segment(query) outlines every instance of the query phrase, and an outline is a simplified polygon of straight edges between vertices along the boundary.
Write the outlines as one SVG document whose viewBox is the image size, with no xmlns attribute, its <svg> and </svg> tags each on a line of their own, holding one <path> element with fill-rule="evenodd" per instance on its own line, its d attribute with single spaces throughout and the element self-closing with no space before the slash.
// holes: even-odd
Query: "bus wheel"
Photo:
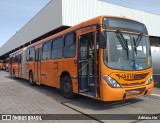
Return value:
<svg viewBox="0 0 160 123">
<path fill-rule="evenodd" d="M 73 99 L 75 96 L 75 94 L 73 92 L 72 81 L 70 76 L 68 75 L 67 75 L 63 77 L 62 80 L 62 91 L 65 98 L 69 99 Z"/>
<path fill-rule="evenodd" d="M 30 85 L 35 86 L 36 84 L 34 81 L 33 77 L 33 73 L 31 71 L 29 74 L 29 79 Z"/>
</svg>

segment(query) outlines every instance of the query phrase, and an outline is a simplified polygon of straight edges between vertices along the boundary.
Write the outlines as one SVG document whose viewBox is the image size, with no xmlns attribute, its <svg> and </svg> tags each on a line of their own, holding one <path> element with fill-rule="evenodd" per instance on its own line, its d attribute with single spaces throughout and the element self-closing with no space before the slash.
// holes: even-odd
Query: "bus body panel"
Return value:
<svg viewBox="0 0 160 123">
<path fill-rule="evenodd" d="M 48 85 L 49 86 L 53 86 L 53 81 L 52 77 L 53 73 L 53 61 L 49 60 L 45 61 L 41 61 L 41 74 L 42 84 Z"/>
<path fill-rule="evenodd" d="M 153 92 L 154 83 L 152 81 L 152 84 L 145 86 L 146 85 L 138 87 L 126 88 L 119 88 L 115 89 L 108 86 L 107 84 L 101 85 L 101 93 L 103 93 L 103 94 L 100 99 L 103 101 L 117 101 L 124 100 L 140 96 L 144 96 L 148 94 L 152 94 Z M 129 95 L 127 97 L 126 92 L 128 93 L 128 92 L 133 93 L 133 91 L 141 90 L 144 89 L 143 92 L 142 92 L 139 94 L 129 94 L 131 95 L 127 94 Z M 105 82 L 103 79 L 102 82 L 103 80 L 105 84 Z"/>
</svg>

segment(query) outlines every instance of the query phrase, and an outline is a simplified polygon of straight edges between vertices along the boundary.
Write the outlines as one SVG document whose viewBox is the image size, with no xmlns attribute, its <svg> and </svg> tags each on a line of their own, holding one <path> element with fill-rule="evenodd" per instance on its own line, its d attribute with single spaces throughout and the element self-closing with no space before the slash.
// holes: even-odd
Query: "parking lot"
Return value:
<svg viewBox="0 0 160 123">
<path fill-rule="evenodd" d="M 65 99 L 60 91 L 56 89 L 42 85 L 38 86 L 30 86 L 29 82 L 25 80 L 19 79 L 15 79 L 11 78 L 7 72 L 1 71 L 0 72 L 0 114 L 83 114 L 88 118 L 92 119 L 84 122 L 106 122 L 102 120 L 99 120 L 89 115 L 90 114 L 155 114 L 158 116 L 160 113 L 160 91 L 159 87 L 154 89 L 154 93 L 155 94 L 144 97 L 140 97 L 133 99 L 124 101 L 116 102 L 108 102 L 108 103 L 81 96 L 73 100 L 69 100 Z M 143 120 L 140 121 L 136 120 L 134 121 L 129 121 L 132 122 L 147 122 Z M 64 122 L 63 120 L 59 120 L 55 122 Z M 155 120 L 154 120 L 154 122 L 159 122 Z M 50 121 L 44 121 L 47 122 L 52 122 Z M 64 121 L 67 122 L 72 122 L 70 121 Z M 71 121 L 74 122 L 76 121 Z"/>
</svg>

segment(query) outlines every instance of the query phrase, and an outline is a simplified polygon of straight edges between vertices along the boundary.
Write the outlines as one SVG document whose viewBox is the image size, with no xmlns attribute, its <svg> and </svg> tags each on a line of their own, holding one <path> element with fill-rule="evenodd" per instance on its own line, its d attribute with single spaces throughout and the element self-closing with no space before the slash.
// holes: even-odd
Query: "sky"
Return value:
<svg viewBox="0 0 160 123">
<path fill-rule="evenodd" d="M 46 5 L 51 1 L 49 0 L 0 0 L 0 47 L 6 42 L 18 31 L 30 20 Z"/>
<path fill-rule="evenodd" d="M 160 16 L 160 0 L 103 0 L 109 2 L 109 3 L 113 3 L 119 5 L 131 8 L 140 10 L 156 14 L 159 14 Z"/>
<path fill-rule="evenodd" d="M 18 31 L 29 21 L 46 5 L 51 1 L 49 0 L 0 0 L 0 47 L 6 43 L 14 34 Z M 153 13 L 158 14 L 160 15 L 160 0 L 102 0 L 104 1 L 131 8 L 145 11 Z"/>
</svg>

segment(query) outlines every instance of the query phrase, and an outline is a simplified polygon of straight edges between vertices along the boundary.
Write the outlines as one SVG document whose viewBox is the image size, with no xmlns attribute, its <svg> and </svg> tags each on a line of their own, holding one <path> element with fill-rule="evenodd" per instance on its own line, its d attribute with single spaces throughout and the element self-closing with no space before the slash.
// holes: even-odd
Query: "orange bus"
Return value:
<svg viewBox="0 0 160 123">
<path fill-rule="evenodd" d="M 149 37 L 145 24 L 129 19 L 120 17 L 106 16 L 97 17 L 69 28 L 65 30 L 39 41 L 11 54 L 10 55 L 11 63 L 10 72 L 13 77 L 17 77 L 29 80 L 31 85 L 42 84 L 54 87 L 60 89 L 63 93 L 66 98 L 71 99 L 77 94 L 86 96 L 104 101 L 115 101 L 128 99 L 153 93 L 154 82 L 152 74 L 152 64 Z"/>
<path fill-rule="evenodd" d="M 0 70 L 5 70 L 6 69 L 6 65 L 4 60 L 0 60 Z"/>
</svg>

